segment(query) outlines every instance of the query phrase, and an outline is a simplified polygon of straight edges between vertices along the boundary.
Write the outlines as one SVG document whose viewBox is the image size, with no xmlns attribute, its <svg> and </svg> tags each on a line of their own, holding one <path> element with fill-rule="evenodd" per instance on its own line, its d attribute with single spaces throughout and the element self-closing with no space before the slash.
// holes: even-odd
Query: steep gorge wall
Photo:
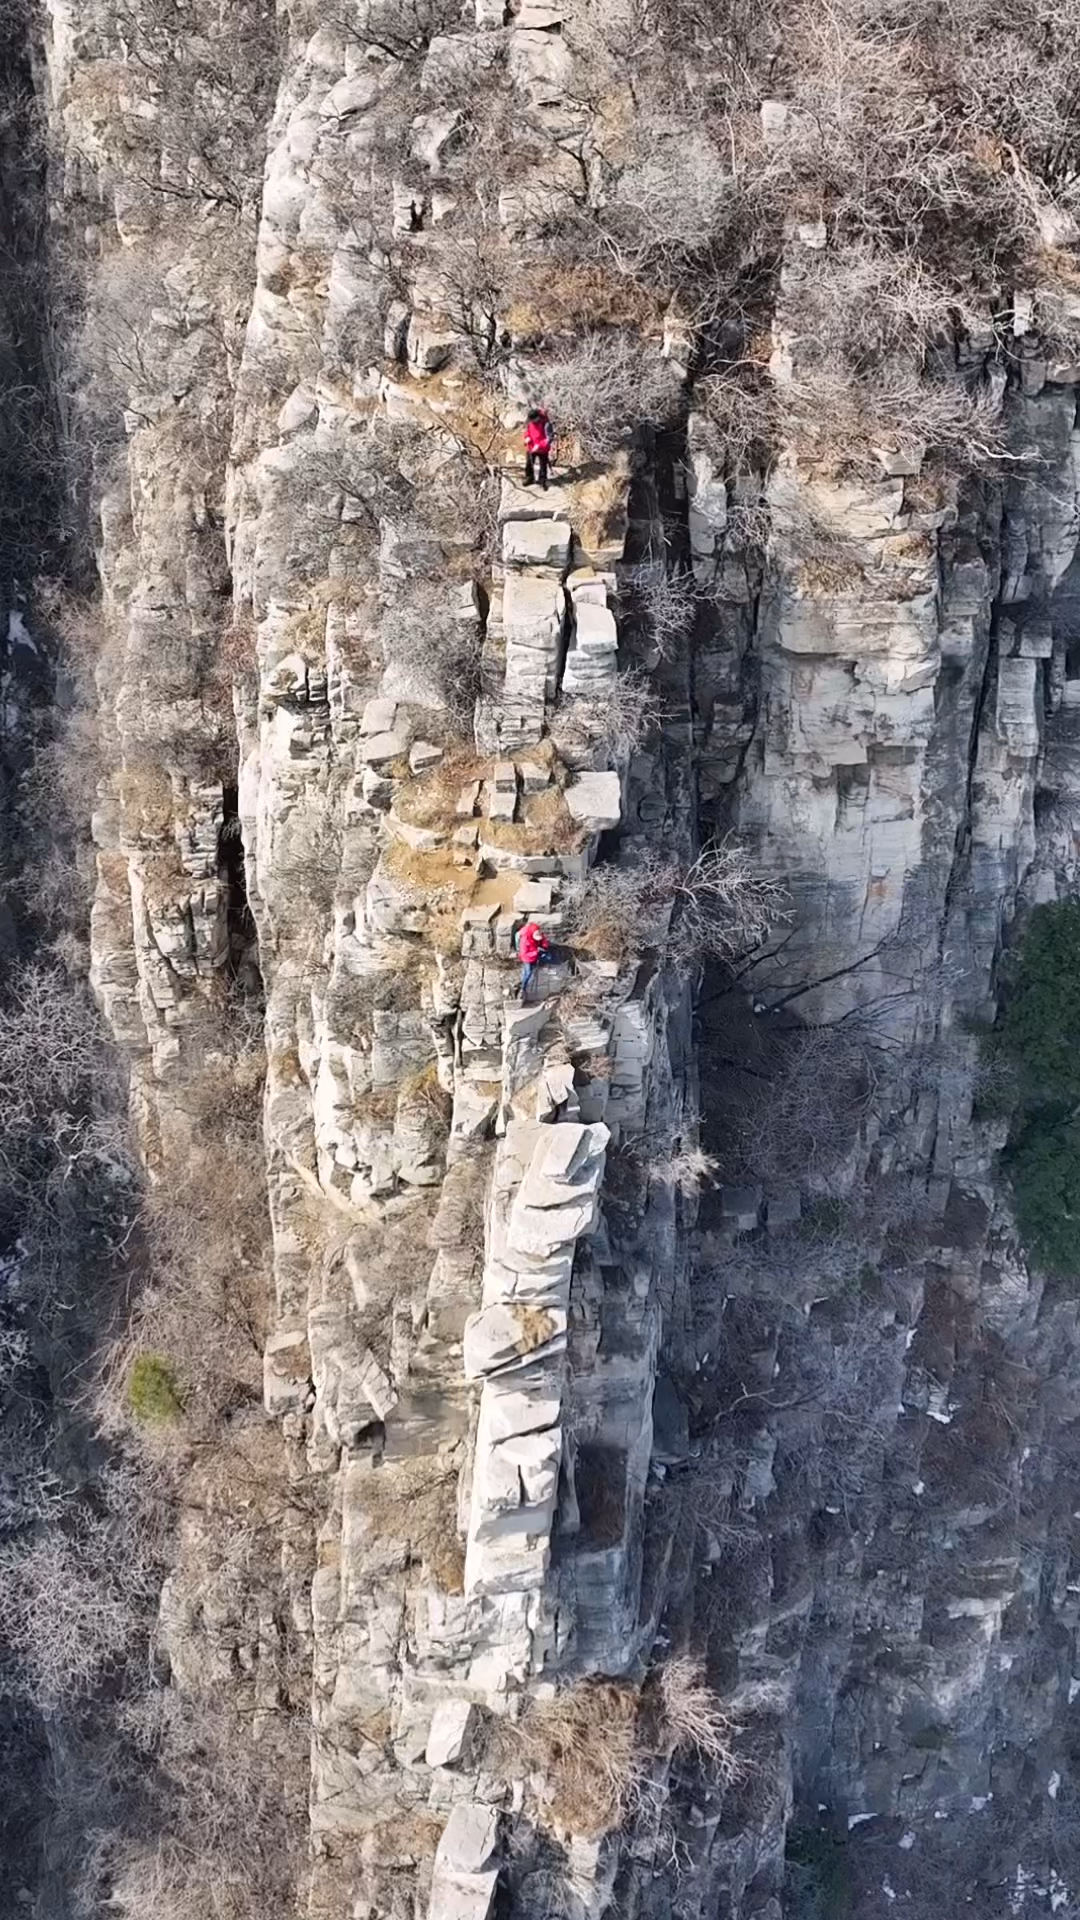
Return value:
<svg viewBox="0 0 1080 1920">
<path fill-rule="evenodd" d="M 977 1047 L 964 1022 L 989 1011 L 998 942 L 1025 886 L 1040 898 L 1072 886 L 1069 634 L 1055 607 L 1077 543 L 1076 387 L 1021 337 L 1003 406 L 1015 447 L 1039 446 L 1042 466 L 966 488 L 912 470 L 845 487 L 790 471 L 775 488 L 767 565 L 739 534 L 737 500 L 691 416 L 685 452 L 644 432 L 610 461 L 567 465 L 546 497 L 523 492 L 512 470 L 544 328 L 484 302 L 448 163 L 462 77 L 493 70 L 511 124 L 525 119 L 561 157 L 496 198 L 502 238 L 521 246 L 568 181 L 567 134 L 588 167 L 589 130 L 558 8 L 527 6 L 508 22 L 478 0 L 475 23 L 289 20 L 236 125 L 250 148 L 239 192 L 223 193 L 205 154 L 200 193 L 146 205 L 107 139 L 118 93 L 97 45 L 58 13 L 51 55 L 58 133 L 73 155 L 65 193 L 96 205 L 94 247 L 158 276 L 102 519 L 101 576 L 118 644 L 100 670 L 120 774 L 97 816 L 94 982 L 135 1069 L 137 1113 L 150 1166 L 166 1180 L 200 1137 L 203 1084 L 231 1057 L 213 1017 L 266 1001 L 265 1147 L 273 1245 L 264 1349 L 265 1408 L 282 1423 L 290 1475 L 317 1509 L 289 1508 L 278 1582 L 230 1614 L 208 1603 L 193 1539 L 164 1635 L 178 1677 L 198 1670 L 201 1642 L 263 1675 L 259 1707 L 271 1706 L 274 1640 L 294 1633 L 311 1667 L 313 1914 L 371 1914 L 777 1912 L 791 1806 L 916 1825 L 996 1797 L 1038 1801 L 1070 1700 L 1076 1605 L 1052 1465 L 1071 1421 L 1071 1306 L 1044 1307 L 995 1211 L 995 1127 L 971 1117 Z M 664 963 L 664 909 L 633 952 L 549 969 L 535 1008 L 514 1003 L 513 932 L 527 911 L 564 936 L 588 869 L 657 849 L 682 859 L 713 825 L 736 824 L 792 895 L 793 917 L 753 976 L 754 998 L 832 1023 L 854 1010 L 895 1051 L 851 1152 L 849 1192 L 903 1172 L 925 1187 L 932 1226 L 859 1311 L 876 1407 L 841 1414 L 874 1436 L 851 1516 L 797 1464 L 821 1446 L 785 1385 L 798 1322 L 818 1326 L 833 1289 L 801 1242 L 781 1241 L 780 1276 L 757 1252 L 814 1193 L 722 1187 L 700 1229 L 671 1165 L 696 1142 L 698 1097 L 688 984 Z M 637 1815 L 621 1843 L 564 1803 L 529 1742 L 529 1705 L 599 1675 L 632 1678 L 692 1641 L 743 1738 L 750 1769 L 732 1792 L 660 1725 Z M 626 608 L 642 563 L 687 538 L 704 599 L 690 653 L 659 663 Z M 651 672 L 660 718 L 629 751 L 604 718 L 627 665 Z M 643 370 L 686 350 L 673 316 L 640 337 Z M 705 1477 L 712 1503 L 686 1523 L 677 1488 Z M 797 350 L 782 308 L 775 324 L 777 381 Z M 805 507 L 828 563 L 787 533 Z M 387 130 L 416 85 L 406 152 Z M 1051 827 L 1036 831 L 1036 797 L 1056 799 Z M 695 1323 L 707 1292 L 720 1345 Z"/>
<path fill-rule="evenodd" d="M 756 671 L 752 729 L 734 783 L 734 817 L 789 877 L 796 917 L 753 977 L 758 1002 L 876 1034 L 888 1061 L 849 1168 L 854 1193 L 883 1192 L 899 1173 L 923 1183 L 933 1222 L 926 1240 L 886 1245 L 844 1333 L 852 1358 L 847 1388 L 824 1391 L 848 1466 L 807 1473 L 817 1444 L 799 1393 L 804 1320 L 836 1310 L 836 1248 L 828 1240 L 777 1258 L 732 1255 L 722 1204 L 697 1240 L 697 1286 L 729 1286 L 727 1331 L 743 1373 L 717 1357 L 722 1379 L 762 1402 L 720 1419 L 706 1443 L 720 1470 L 757 1481 L 747 1507 L 758 1531 L 737 1543 L 736 1594 L 722 1628 L 734 1675 L 786 1677 L 797 1863 L 845 1858 L 859 1912 L 887 1913 L 896 1901 L 933 1902 L 933 1884 L 963 1883 L 979 1911 L 1067 1900 L 1072 1846 L 1055 1807 L 1072 1752 L 1076 1613 L 1072 1454 L 1075 1304 L 1028 1274 L 1003 1207 L 996 1160 L 1008 1123 L 979 1105 L 979 1027 L 992 1017 L 995 967 L 1003 936 L 1021 903 L 1071 897 L 1075 887 L 1075 815 L 1069 775 L 1072 606 L 1068 584 L 1077 538 L 1076 368 L 1051 365 L 1020 339 L 1021 384 L 1002 399 L 1013 450 L 1039 448 L 1039 461 L 994 487 L 942 492 L 917 473 L 842 488 L 814 482 L 814 522 L 844 539 L 837 580 L 822 582 L 794 542 L 758 601 L 749 652 Z M 721 706 L 705 745 L 727 775 L 733 766 L 731 713 Z M 745 643 L 745 591 L 731 597 L 732 651 L 717 634 L 721 674 Z M 767 1192 L 739 1194 L 738 1225 L 766 1218 Z M 730 1033 L 705 1017 L 702 1071 Z M 700 548 L 724 531 L 723 495 Z M 831 1836 L 852 1832 L 842 1855 Z"/>
</svg>

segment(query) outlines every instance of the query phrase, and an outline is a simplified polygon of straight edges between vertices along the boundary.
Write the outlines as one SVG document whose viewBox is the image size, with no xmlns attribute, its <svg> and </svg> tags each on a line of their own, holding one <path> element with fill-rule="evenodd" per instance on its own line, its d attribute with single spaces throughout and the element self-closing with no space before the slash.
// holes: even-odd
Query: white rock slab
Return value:
<svg viewBox="0 0 1080 1920">
<path fill-rule="evenodd" d="M 551 519 L 530 519 L 526 520 L 507 520 L 503 526 L 502 542 L 503 558 L 506 566 L 551 568 L 565 571 L 569 564 L 571 549 L 571 530 L 568 523 Z"/>
<path fill-rule="evenodd" d="M 564 791 L 566 804 L 573 818 L 591 832 L 599 832 L 617 825 L 621 817 L 621 796 L 619 775 L 613 771 L 584 773 Z"/>
<path fill-rule="evenodd" d="M 471 1740 L 478 1716 L 476 1707 L 468 1700 L 446 1699 L 438 1705 L 433 1716 L 425 1750 L 425 1762 L 432 1767 L 452 1766 L 461 1758 Z"/>
</svg>

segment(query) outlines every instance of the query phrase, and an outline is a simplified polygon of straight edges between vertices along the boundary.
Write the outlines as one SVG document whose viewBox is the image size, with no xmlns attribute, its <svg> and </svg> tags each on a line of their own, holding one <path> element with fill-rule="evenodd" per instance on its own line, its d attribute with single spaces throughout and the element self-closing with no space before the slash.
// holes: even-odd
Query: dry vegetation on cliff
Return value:
<svg viewBox="0 0 1080 1920">
<path fill-rule="evenodd" d="M 349 48 L 349 78 L 378 76 L 362 138 L 313 139 L 300 161 L 314 214 L 300 244 L 265 257 L 256 327 L 286 310 L 290 342 L 241 357 L 280 31 L 259 0 L 232 10 L 112 0 L 58 107 L 96 189 L 70 211 L 88 227 L 74 385 L 84 389 L 74 470 L 124 477 L 110 503 L 134 522 L 102 624 L 74 613 L 122 726 L 66 753 L 65 790 L 83 812 L 104 769 L 142 901 L 190 914 L 194 796 L 234 786 L 234 685 L 256 728 L 255 651 L 289 647 L 313 682 L 338 647 L 360 682 L 394 669 L 397 697 L 440 714 L 430 733 L 451 750 L 424 794 L 438 825 L 474 772 L 471 731 L 486 668 L 483 618 L 453 601 L 445 582 L 489 581 L 497 556 L 502 407 L 524 343 L 578 479 L 648 425 L 677 425 L 687 403 L 681 371 L 654 351 L 666 319 L 687 322 L 708 440 L 725 468 L 765 474 L 783 457 L 859 478 L 923 450 L 955 467 L 1004 457 L 997 386 L 955 367 L 957 342 L 972 339 L 998 368 L 1015 358 L 1029 289 L 1047 354 L 1080 352 L 1073 15 L 1030 0 L 1002 31 L 982 0 L 899 14 L 889 0 L 715 8 L 697 0 L 570 0 L 564 35 L 576 63 L 563 127 L 522 107 L 502 27 L 454 52 L 463 16 L 443 0 L 313 11 L 310 30 Z M 59 1480 L 32 1418 L 0 1428 L 9 1539 L 0 1546 L 0 1619 L 21 1697 L 68 1722 L 57 1742 L 59 1824 L 90 1838 L 73 1913 L 245 1920 L 292 1912 L 306 1861 L 311 1605 L 282 1579 L 282 1537 L 312 1539 L 323 1506 L 294 1438 L 269 1437 L 258 1406 L 271 1285 L 257 1004 L 219 989 L 216 977 L 163 999 L 176 1139 L 143 1129 L 156 1184 L 139 1193 L 107 1051 L 88 1006 L 49 965 L 15 976 L 0 1012 L 0 1231 L 29 1239 L 28 1274 L 63 1273 L 72 1194 L 131 1285 L 101 1365 L 87 1478 Z M 639 1686 L 588 1681 L 528 1710 L 509 1740 L 510 1774 L 532 1773 L 541 1823 L 596 1837 L 651 1807 L 652 1775 L 681 1753 L 703 1797 L 746 1781 L 736 1726 L 717 1690 L 764 1547 L 737 1501 L 777 1470 L 777 1508 L 866 1531 L 898 1403 L 904 1332 L 893 1311 L 924 1248 L 918 1223 L 850 1209 L 706 1263 L 686 1337 L 715 1358 L 680 1377 L 698 1452 L 671 1499 L 709 1661 L 669 1656 Z M 879 1055 L 865 1031 L 773 1022 L 726 1125 L 723 1162 L 658 1126 L 646 1152 L 611 1158 L 608 1224 L 631 1237 L 656 1191 L 681 1220 L 713 1177 L 840 1186 L 855 1132 L 873 1104 Z M 788 907 L 735 841 L 679 857 L 643 839 L 590 871 L 568 904 L 567 935 L 585 956 L 635 963 L 646 946 L 674 982 L 757 947 Z M 420 1570 L 441 1607 L 463 1588 L 457 1448 L 373 1472 L 366 1515 L 389 1562 Z M 323 820 L 272 836 L 281 909 L 270 945 L 304 935 L 312 974 L 335 906 L 357 919 L 374 856 L 347 854 L 328 782 Z M 427 1201 L 350 1237 L 368 1292 L 352 1327 L 385 1366 L 431 1272 Z M 1042 1086 L 1013 1159 L 1030 1241 L 1052 1264 L 1073 1263 L 1075 1123 L 1055 1110 L 1032 1167 Z M 552 730 L 594 763 L 626 764 L 668 717 L 649 683 L 623 674 L 610 694 L 564 700 Z M 373 1131 L 400 1122 L 442 1154 L 451 1113 L 434 1067 L 417 1067 L 400 1090 L 368 1085 L 354 1105 Z M 666 662 L 679 662 L 707 591 L 639 575 L 625 597 Z M 258 593 L 237 615 L 223 539 L 229 485 L 260 487 Z M 501 853 L 575 852 L 581 838 L 554 786 L 525 819 L 485 828 Z M 404 361 L 419 258 L 431 269 L 425 318 L 451 328 L 445 387 Z M 439 173 L 451 207 L 430 220 L 415 132 L 417 101 L 454 117 Z M 351 980 L 325 998 L 359 1058 L 386 1004 Z M 304 1087 L 310 1005 L 272 1059 L 275 1089 Z M 327 293 L 338 253 L 320 228 L 327 211 L 350 231 L 363 285 Z M 384 868 L 423 896 L 446 857 L 399 846 Z M 831 582 L 846 563 L 807 511 L 793 534 Z M 33 1361 L 22 1323 L 0 1329 L 0 1366 L 20 1391 Z M 255 454 L 312 400 L 291 458 L 259 467 Z M 468 1255 L 484 1235 L 480 1180 L 450 1239 Z M 799 1582 L 778 1551 L 758 1621 Z M 420 971 L 410 964 L 379 994 L 414 1011 Z M 736 528 L 764 541 L 771 525 L 755 489 Z M 377 410 L 371 367 L 394 382 L 399 417 Z M 358 776 L 350 824 L 387 796 Z M 738 1299 L 758 1287 L 780 1299 L 770 1316 Z M 438 937 L 460 950 L 457 894 Z M 597 1015 L 582 986 L 560 1012 Z M 505 196 L 529 203 L 512 239 Z M 296 682 L 281 704 L 322 705 Z M 530 201 L 539 167 L 560 184 Z M 767 1657 L 785 1658 L 779 1610 Z M 296 1161 L 314 1189 L 306 1131 Z M 125 568 L 141 538 L 139 590 Z"/>
</svg>

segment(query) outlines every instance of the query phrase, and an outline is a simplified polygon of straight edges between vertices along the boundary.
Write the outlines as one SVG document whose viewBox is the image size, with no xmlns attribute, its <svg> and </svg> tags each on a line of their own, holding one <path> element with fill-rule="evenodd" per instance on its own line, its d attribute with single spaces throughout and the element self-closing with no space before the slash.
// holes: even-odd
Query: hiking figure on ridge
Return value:
<svg viewBox="0 0 1080 1920">
<path fill-rule="evenodd" d="M 521 964 L 520 998 L 523 1003 L 527 1000 L 529 989 L 538 966 L 551 959 L 550 942 L 536 920 L 529 920 L 519 931 L 516 941 L 517 954 Z"/>
<path fill-rule="evenodd" d="M 553 450 L 555 438 L 554 428 L 546 411 L 541 408 L 531 408 L 528 414 L 524 430 L 525 460 L 524 485 L 533 485 L 538 470 L 540 484 L 543 489 L 547 490 L 549 465 Z"/>
</svg>

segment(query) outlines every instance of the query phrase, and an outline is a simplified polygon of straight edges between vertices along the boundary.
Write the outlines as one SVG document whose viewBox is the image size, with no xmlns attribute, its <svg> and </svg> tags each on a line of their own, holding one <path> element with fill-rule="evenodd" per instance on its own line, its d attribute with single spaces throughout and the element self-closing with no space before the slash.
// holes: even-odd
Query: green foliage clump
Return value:
<svg viewBox="0 0 1080 1920">
<path fill-rule="evenodd" d="M 840 1837 L 826 1829 L 796 1824 L 787 1829 L 786 1856 L 789 1865 L 795 1869 L 796 1893 L 804 1896 L 796 1901 L 797 1912 L 811 1920 L 847 1920 L 853 1909 L 854 1892 L 845 1845 Z"/>
<path fill-rule="evenodd" d="M 1080 903 L 1068 901 L 1040 906 L 1031 915 L 1004 979 L 1005 997 L 995 1037 L 997 1051 L 1010 1067 L 1015 1087 L 1015 1111 L 1008 1163 L 1015 1198 L 1017 1222 L 1025 1245 L 1034 1260 L 1053 1276 L 1080 1281 Z"/>
<path fill-rule="evenodd" d="M 142 1353 L 134 1360 L 128 1380 L 127 1395 L 129 1408 L 137 1421 L 150 1425 L 173 1425 L 182 1415 L 183 1403 L 174 1371 L 165 1356 L 154 1353 Z"/>
<path fill-rule="evenodd" d="M 1055 1123 L 1042 1117 L 1033 1117 L 1010 1156 L 1009 1167 L 1015 1195 L 1017 1222 L 1025 1245 L 1040 1265 L 1057 1277 L 1080 1277 L 1080 1116 Z"/>
<path fill-rule="evenodd" d="M 1037 907 L 1031 916 L 1006 981 L 1006 998 L 998 1028 L 998 1042 L 1016 1069 L 1023 1101 L 1040 1105 L 1080 1102 L 1080 903 L 1071 901 Z"/>
</svg>

